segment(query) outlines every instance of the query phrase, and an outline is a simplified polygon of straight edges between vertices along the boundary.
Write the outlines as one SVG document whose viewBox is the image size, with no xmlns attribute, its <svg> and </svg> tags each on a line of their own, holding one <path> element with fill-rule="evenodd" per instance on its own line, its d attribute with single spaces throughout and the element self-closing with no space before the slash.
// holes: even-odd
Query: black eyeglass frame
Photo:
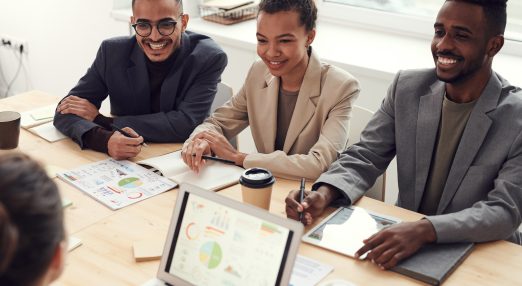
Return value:
<svg viewBox="0 0 522 286">
<path fill-rule="evenodd" d="M 159 21 L 155 26 L 159 34 L 163 36 L 169 36 L 173 34 L 176 28 L 178 21 L 174 20 L 162 20 L 164 21 Z M 142 37 L 147 37 L 151 35 L 153 30 L 153 26 L 150 22 L 139 22 L 131 25 L 133 27 L 136 34 Z M 165 23 L 174 24 L 174 25 L 171 32 L 167 34 L 162 33 L 160 29 L 160 25 Z M 140 34 L 136 28 L 138 25 L 142 25 L 145 24 L 149 26 L 149 30 L 148 34 Z M 183 13 L 182 15 L 179 16 L 183 16 Z"/>
</svg>

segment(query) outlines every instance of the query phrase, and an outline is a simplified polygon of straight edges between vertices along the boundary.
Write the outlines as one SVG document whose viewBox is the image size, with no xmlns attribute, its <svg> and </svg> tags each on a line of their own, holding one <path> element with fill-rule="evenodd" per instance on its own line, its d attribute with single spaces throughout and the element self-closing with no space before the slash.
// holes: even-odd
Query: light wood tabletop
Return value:
<svg viewBox="0 0 522 286">
<path fill-rule="evenodd" d="M 62 195 L 73 201 L 73 205 L 65 209 L 66 225 L 68 233 L 82 239 L 83 245 L 69 253 L 64 274 L 52 285 L 140 285 L 155 276 L 160 261 L 135 262 L 132 253 L 132 243 L 144 240 L 163 240 L 167 233 L 178 189 L 172 190 L 116 211 L 111 210 L 83 193 L 58 179 L 54 179 L 59 186 Z M 464 262 L 446 281 L 443 285 L 522 285 L 522 247 L 505 241 L 498 241 L 478 245 Z M 299 253 L 333 266 L 335 270 L 324 280 L 343 279 L 358 285 L 424 285 L 418 281 L 390 271 L 383 271 L 370 262 L 357 260 L 304 243 L 300 247 Z M 107 158 L 105 154 L 80 149 L 77 144 L 68 139 L 50 143 L 25 130 L 21 130 L 19 148 L 9 151 L 0 151 L 0 153 L 22 151 L 41 161 L 45 165 L 52 165 L 59 168 L 68 169 Z M 35 91 L 0 100 L 0 110 L 12 110 L 21 112 L 59 102 L 58 97 Z M 400 218 L 405 221 L 421 219 L 419 214 L 364 197 L 356 205 L 376 212 Z M 290 190 L 299 188 L 299 182 L 278 178 L 273 189 L 270 212 L 285 217 L 284 200 Z M 149 144 L 134 161 L 164 154 L 179 149 L 181 144 Z M 241 201 L 240 185 L 235 185 L 218 192 L 223 195 Z M 335 209 L 331 208 L 323 217 Z"/>
</svg>

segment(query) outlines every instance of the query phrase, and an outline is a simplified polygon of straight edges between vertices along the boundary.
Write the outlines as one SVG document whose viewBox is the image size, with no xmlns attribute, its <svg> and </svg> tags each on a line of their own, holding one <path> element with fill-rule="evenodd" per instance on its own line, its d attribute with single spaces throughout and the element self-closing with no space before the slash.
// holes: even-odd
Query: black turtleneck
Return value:
<svg viewBox="0 0 522 286">
<path fill-rule="evenodd" d="M 155 113 L 160 112 L 160 101 L 162 84 L 169 73 L 172 69 L 178 54 L 176 50 L 169 58 L 164 61 L 160 62 L 152 62 L 147 57 L 146 62 L 149 78 L 150 93 L 151 113 Z"/>
</svg>

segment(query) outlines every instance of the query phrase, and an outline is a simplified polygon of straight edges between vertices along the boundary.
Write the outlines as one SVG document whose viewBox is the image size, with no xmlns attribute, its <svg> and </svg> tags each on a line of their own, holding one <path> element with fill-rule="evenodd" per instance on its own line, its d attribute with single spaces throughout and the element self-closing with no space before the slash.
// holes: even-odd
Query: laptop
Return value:
<svg viewBox="0 0 522 286">
<path fill-rule="evenodd" d="M 181 184 L 158 271 L 157 277 L 142 285 L 228 285 L 288 285 L 304 228 L 300 222 L 274 215 L 264 210 L 188 184 Z"/>
</svg>

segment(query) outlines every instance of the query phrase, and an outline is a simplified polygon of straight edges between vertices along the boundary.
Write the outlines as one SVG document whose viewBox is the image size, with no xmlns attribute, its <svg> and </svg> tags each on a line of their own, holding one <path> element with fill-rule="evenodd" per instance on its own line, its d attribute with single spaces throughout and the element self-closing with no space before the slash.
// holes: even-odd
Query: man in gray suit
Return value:
<svg viewBox="0 0 522 286">
<path fill-rule="evenodd" d="M 385 229 L 364 241 L 364 245 L 355 256 L 369 252 L 367 257 L 383 269 L 391 268 L 399 261 L 413 254 L 424 244 L 470 241 L 479 242 L 504 239 L 521 244 L 521 237 L 517 230 L 521 222 L 522 186 L 522 89 L 512 86 L 492 69 L 492 60 L 503 46 L 506 21 L 506 0 L 447 0 L 439 11 L 434 27 L 435 31 L 432 43 L 432 52 L 436 67 L 429 70 L 402 71 L 397 74 L 380 108 L 361 134 L 361 141 L 347 149 L 328 171 L 320 176 L 301 205 L 297 202 L 298 192 L 292 191 L 286 199 L 288 217 L 296 219 L 299 212 L 304 212 L 303 223 L 308 224 L 334 201 L 349 204 L 360 198 L 386 169 L 392 159 L 397 155 L 399 193 L 397 205 L 427 215 L 419 221 L 401 223 Z"/>
<path fill-rule="evenodd" d="M 200 124 L 207 116 L 216 93 L 221 74 L 227 63 L 226 55 L 213 40 L 205 36 L 185 31 L 189 19 L 188 14 L 183 14 L 182 0 L 132 0 L 133 15 L 131 21 L 137 36 L 112 38 L 103 42 L 93 64 L 79 82 L 59 104 L 55 116 L 54 125 L 63 133 L 69 136 L 83 148 L 87 148 L 106 153 L 118 160 L 133 157 L 140 153 L 142 141 L 161 142 L 184 142 L 196 126 Z M 110 96 L 112 118 L 101 115 L 98 111 L 102 102 Z M 113 125 L 126 131 L 133 139 L 113 130 Z"/>
</svg>

